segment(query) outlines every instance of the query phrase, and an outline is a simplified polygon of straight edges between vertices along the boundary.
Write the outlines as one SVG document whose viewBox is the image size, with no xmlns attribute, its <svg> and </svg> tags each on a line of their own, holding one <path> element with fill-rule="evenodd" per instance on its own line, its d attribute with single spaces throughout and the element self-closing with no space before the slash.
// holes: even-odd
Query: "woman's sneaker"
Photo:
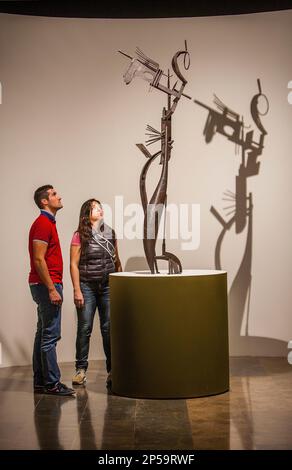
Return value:
<svg viewBox="0 0 292 470">
<path fill-rule="evenodd" d="M 45 387 L 44 389 L 44 393 L 47 394 L 63 396 L 71 396 L 76 394 L 75 390 L 66 386 L 66 385 L 60 382 L 58 382 L 55 386 L 51 387 Z"/>
<path fill-rule="evenodd" d="M 81 385 L 86 383 L 86 373 L 85 369 L 81 369 L 77 369 L 77 370 L 75 374 L 72 379 L 72 384 L 75 385 Z"/>
</svg>

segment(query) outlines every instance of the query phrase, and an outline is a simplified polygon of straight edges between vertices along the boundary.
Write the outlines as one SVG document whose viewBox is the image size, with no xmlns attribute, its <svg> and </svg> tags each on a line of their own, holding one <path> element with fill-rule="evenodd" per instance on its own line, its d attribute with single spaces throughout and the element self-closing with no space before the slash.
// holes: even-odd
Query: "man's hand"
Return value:
<svg viewBox="0 0 292 470">
<path fill-rule="evenodd" d="M 61 305 L 62 303 L 62 298 L 58 291 L 54 288 L 55 289 L 49 290 L 49 297 L 52 304 L 57 305 Z"/>
<path fill-rule="evenodd" d="M 83 295 L 81 291 L 82 290 L 77 290 L 79 291 L 74 291 L 74 304 L 75 304 L 77 308 L 82 308 L 84 304 L 84 300 Z"/>
</svg>

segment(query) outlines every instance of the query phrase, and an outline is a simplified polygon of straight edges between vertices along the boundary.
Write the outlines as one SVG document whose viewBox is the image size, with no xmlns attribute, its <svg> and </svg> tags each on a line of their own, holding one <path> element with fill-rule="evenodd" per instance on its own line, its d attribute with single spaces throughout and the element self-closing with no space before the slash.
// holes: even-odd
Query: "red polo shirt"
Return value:
<svg viewBox="0 0 292 470">
<path fill-rule="evenodd" d="M 31 269 L 29 275 L 29 283 L 38 283 L 43 284 L 35 268 L 33 260 L 33 240 L 39 240 L 47 243 L 47 249 L 45 257 L 51 279 L 52 279 L 53 283 L 62 283 L 63 267 L 63 263 L 61 249 L 55 221 L 54 217 L 50 214 L 44 211 L 42 211 L 39 217 L 34 222 L 31 227 L 29 234 L 29 245 L 30 263 Z"/>
</svg>

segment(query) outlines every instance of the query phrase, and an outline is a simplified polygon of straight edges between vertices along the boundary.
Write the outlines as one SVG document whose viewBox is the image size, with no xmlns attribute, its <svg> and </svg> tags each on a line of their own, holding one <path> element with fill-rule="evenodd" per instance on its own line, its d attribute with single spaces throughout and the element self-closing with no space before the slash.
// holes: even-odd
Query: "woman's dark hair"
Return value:
<svg viewBox="0 0 292 470">
<path fill-rule="evenodd" d="M 99 204 L 102 208 L 101 202 L 98 200 L 93 198 L 88 200 L 83 203 L 80 210 L 79 223 L 77 231 L 79 233 L 81 244 L 81 249 L 83 250 L 86 246 L 88 242 L 92 235 L 92 227 L 90 219 L 90 216 L 92 208 L 92 204 L 95 202 Z"/>
</svg>

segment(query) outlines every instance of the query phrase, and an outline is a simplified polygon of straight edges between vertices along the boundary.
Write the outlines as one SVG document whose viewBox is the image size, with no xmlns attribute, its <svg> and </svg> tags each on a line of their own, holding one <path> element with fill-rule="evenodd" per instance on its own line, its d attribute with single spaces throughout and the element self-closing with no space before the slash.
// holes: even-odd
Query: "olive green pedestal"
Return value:
<svg viewBox="0 0 292 470">
<path fill-rule="evenodd" d="M 227 274 L 223 271 L 185 271 L 180 275 L 152 275 L 147 272 L 115 273 L 110 275 L 111 335 L 112 363 L 112 389 L 114 393 L 124 396 L 142 398 L 181 398 L 205 396 L 224 392 L 229 389 L 228 313 L 227 308 Z"/>
</svg>

